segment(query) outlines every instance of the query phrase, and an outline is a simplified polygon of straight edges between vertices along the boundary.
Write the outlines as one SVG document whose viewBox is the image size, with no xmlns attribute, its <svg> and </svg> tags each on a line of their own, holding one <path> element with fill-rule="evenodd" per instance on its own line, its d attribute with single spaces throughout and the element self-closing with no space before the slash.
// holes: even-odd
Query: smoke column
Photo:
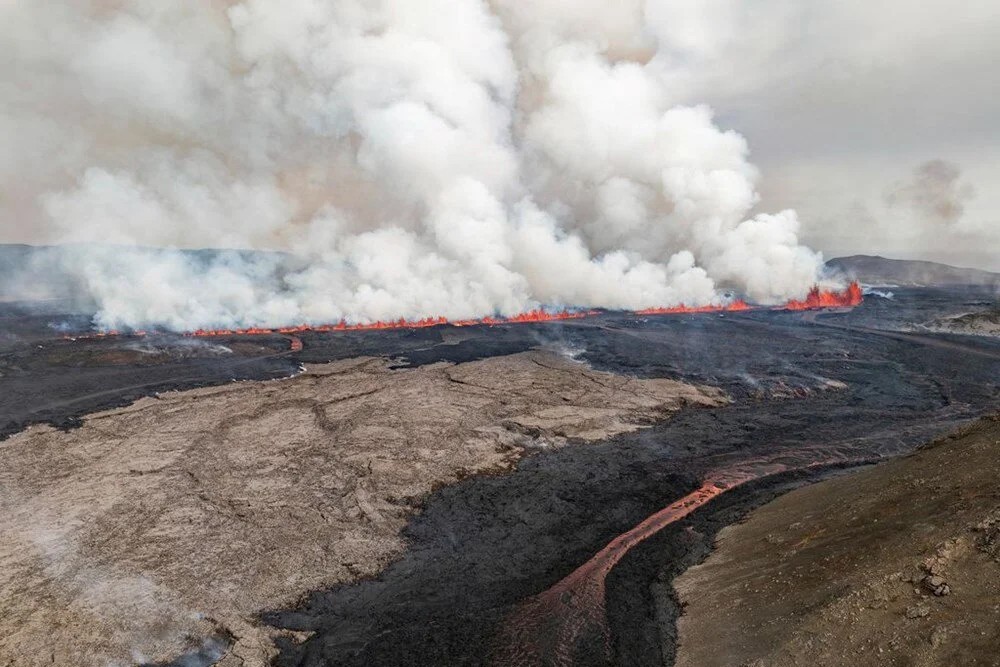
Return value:
<svg viewBox="0 0 1000 667">
<path fill-rule="evenodd" d="M 35 226 L 44 241 L 75 244 L 62 260 L 96 302 L 98 326 L 191 329 L 445 316 L 449 318 L 506 315 L 544 306 L 627 308 L 720 303 L 728 289 L 763 304 L 803 295 L 818 278 L 823 258 L 798 242 L 795 212 L 753 215 L 756 174 L 743 137 L 715 126 L 710 108 L 676 104 L 663 73 L 683 70 L 687 35 L 675 29 L 670 1 L 517 0 L 55 0 L 44 2 L 0 2 L 0 28 L 6 55 L 0 124 L 10 129 L 0 152 L 4 216 Z M 166 251 L 175 247 L 281 251 L 198 254 Z"/>
</svg>

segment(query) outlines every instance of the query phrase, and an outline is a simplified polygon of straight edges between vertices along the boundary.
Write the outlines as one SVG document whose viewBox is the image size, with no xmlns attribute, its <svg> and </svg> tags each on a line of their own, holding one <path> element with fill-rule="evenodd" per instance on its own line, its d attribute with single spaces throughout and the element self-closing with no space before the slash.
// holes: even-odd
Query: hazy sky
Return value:
<svg viewBox="0 0 1000 667">
<path fill-rule="evenodd" d="M 702 46 L 689 49 L 691 79 L 680 83 L 691 97 L 714 105 L 722 125 L 736 129 L 749 139 L 752 160 L 762 171 L 762 208 L 771 211 L 788 205 L 798 209 L 803 225 L 803 240 L 830 255 L 859 252 L 923 257 L 1000 269 L 1000 196 L 994 186 L 1000 171 L 1000 3 L 993 0 L 907 2 L 903 0 L 758 0 L 736 15 L 722 9 L 737 6 L 724 0 L 713 2 L 716 12 L 706 21 Z M 730 23 L 714 20 L 723 15 L 734 16 Z"/>
<path fill-rule="evenodd" d="M 995 0 L 924 0 L 918 3 L 901 0 L 760 0 L 750 3 L 733 0 L 648 0 L 641 29 L 654 31 L 660 49 L 645 66 L 657 70 L 676 103 L 707 103 L 716 110 L 718 126 L 740 132 L 750 144 L 750 159 L 760 170 L 758 212 L 797 208 L 802 225 L 800 239 L 828 256 L 858 252 L 921 257 L 1000 270 L 1000 197 L 992 184 L 1000 174 L 1000 3 Z M 101 21 L 122 6 L 156 3 L 89 0 L 95 19 L 82 28 L 55 4 L 0 0 L 0 12 L 9 14 L 0 35 L 2 52 L 16 55 L 0 67 L 0 178 L 0 242 L 54 241 L 38 197 L 77 181 L 91 154 L 98 165 L 110 128 L 78 135 L 72 129 L 88 111 L 131 105 L 138 108 L 154 98 L 174 100 L 161 110 L 170 133 L 179 122 L 193 123 L 189 70 L 201 61 L 206 69 L 192 79 L 199 86 L 211 86 L 219 59 L 214 46 L 228 39 L 215 24 L 205 24 L 205 34 L 184 34 L 167 46 L 191 49 L 185 71 L 163 69 L 137 73 L 120 62 L 123 53 L 160 62 L 152 51 L 160 46 L 134 26 L 79 60 L 72 50 L 101 34 Z M 533 16 L 558 21 L 588 13 L 614 12 L 598 2 L 547 0 Z M 111 96 L 85 100 L 91 109 L 77 109 L 75 98 L 36 92 L 71 87 L 81 80 L 98 81 Z M 130 137 L 160 133 L 131 112 L 118 118 L 112 142 L 120 149 Z M 498 0 L 487 4 L 501 9 L 511 4 Z M 232 5 L 228 0 L 212 0 L 212 6 Z"/>
</svg>

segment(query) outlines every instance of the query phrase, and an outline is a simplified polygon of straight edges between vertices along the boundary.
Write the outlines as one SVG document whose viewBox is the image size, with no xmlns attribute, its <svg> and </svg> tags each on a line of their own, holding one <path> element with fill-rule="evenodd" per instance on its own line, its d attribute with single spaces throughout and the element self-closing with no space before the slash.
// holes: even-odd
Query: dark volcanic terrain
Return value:
<svg viewBox="0 0 1000 667">
<path fill-rule="evenodd" d="M 499 406 L 496 415 L 506 432 L 517 433 L 516 454 L 467 472 L 448 472 L 445 485 L 407 500 L 419 513 L 404 509 L 390 517 L 402 527 L 400 546 L 383 552 L 391 561 L 328 565 L 344 575 L 306 571 L 298 603 L 285 587 L 272 603 L 255 600 L 247 625 L 279 631 L 278 665 L 473 665 L 484 664 L 665 665 L 674 660 L 677 605 L 670 590 L 673 577 L 708 554 L 716 531 L 779 493 L 811 480 L 901 453 L 997 408 L 1000 342 L 992 338 L 906 331 L 909 327 L 992 301 L 989 290 L 899 289 L 892 300 L 874 296 L 850 313 L 761 312 L 641 317 L 613 314 L 562 323 L 300 335 L 301 351 L 283 336 L 198 339 L 180 337 L 67 340 L 61 337 L 75 322 L 56 311 L 33 315 L 22 306 L 4 305 L 4 338 L 0 340 L 0 424 L 8 436 L 34 421 L 70 426 L 84 413 L 124 404 L 153 392 L 288 375 L 307 365 L 372 356 L 392 361 L 365 371 L 392 388 L 419 369 L 455 369 L 500 378 L 506 365 L 473 370 L 476 359 L 517 365 L 518 353 L 541 347 L 550 358 L 566 358 L 569 413 L 529 401 L 525 408 L 536 418 L 511 421 Z M 676 379 L 681 387 L 715 387 L 732 402 L 685 407 L 671 417 L 675 399 L 660 393 L 651 406 L 630 408 L 628 428 L 610 427 L 586 411 L 599 408 L 573 388 L 592 381 L 622 391 L 629 380 Z M 359 513 L 359 536 L 376 527 L 401 500 L 366 491 L 362 498 L 375 513 Z M 236 647 L 246 629 L 223 625 L 215 635 Z M 264 466 L 243 474 L 246 484 L 266 482 L 275 469 Z M 315 506 L 341 488 L 317 478 Z M 462 381 L 447 405 L 477 390 Z M 639 526 L 659 512 L 661 531 Z M 233 461 L 204 463 L 217 476 Z M 284 549 L 295 550 L 294 517 Z M 399 431 L 389 424 L 372 442 Z M 43 664 L 43 660 L 10 660 L 13 665 Z M 623 399 L 610 394 L 603 400 L 612 408 Z M 185 406 L 204 404 L 177 394 Z M 289 414 L 273 424 L 297 424 Z M 243 558 L 263 559 L 251 549 Z M 345 392 L 361 380 L 343 382 Z"/>
</svg>

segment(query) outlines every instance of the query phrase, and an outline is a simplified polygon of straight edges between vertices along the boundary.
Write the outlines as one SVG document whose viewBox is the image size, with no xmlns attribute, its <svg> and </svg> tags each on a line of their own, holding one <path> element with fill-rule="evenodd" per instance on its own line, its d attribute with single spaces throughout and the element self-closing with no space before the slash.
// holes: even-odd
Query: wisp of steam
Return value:
<svg viewBox="0 0 1000 667">
<path fill-rule="evenodd" d="M 717 127 L 709 107 L 679 105 L 666 82 L 683 78 L 685 38 L 672 26 L 687 3 L 662 0 L 535 0 L 211 0 L 53 0 L 0 3 L 0 30 L 5 47 L 3 123 L 14 131 L 7 137 L 1 189 L 4 213 L 34 226 L 49 243 L 74 243 L 60 254 L 60 270 L 70 272 L 97 306 L 97 326 L 187 330 L 443 316 L 452 319 L 512 314 L 541 306 L 628 309 L 721 303 L 727 290 L 763 304 L 803 295 L 818 278 L 823 258 L 799 243 L 796 213 L 754 214 L 756 173 L 741 135 Z M 168 251 L 194 248 L 236 249 L 206 254 Z"/>
</svg>

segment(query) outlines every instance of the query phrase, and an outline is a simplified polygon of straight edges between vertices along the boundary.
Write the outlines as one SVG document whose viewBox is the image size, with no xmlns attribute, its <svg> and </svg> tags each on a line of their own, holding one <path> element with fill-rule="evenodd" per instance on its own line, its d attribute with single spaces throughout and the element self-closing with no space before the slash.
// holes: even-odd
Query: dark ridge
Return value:
<svg viewBox="0 0 1000 667">
<path fill-rule="evenodd" d="M 1000 286 L 1000 273 L 971 268 L 957 267 L 940 263 L 927 261 L 891 259 L 878 256 L 856 255 L 828 260 L 826 265 L 829 269 L 867 284 L 891 284 L 905 286 L 985 285 L 990 286 Z"/>
</svg>

